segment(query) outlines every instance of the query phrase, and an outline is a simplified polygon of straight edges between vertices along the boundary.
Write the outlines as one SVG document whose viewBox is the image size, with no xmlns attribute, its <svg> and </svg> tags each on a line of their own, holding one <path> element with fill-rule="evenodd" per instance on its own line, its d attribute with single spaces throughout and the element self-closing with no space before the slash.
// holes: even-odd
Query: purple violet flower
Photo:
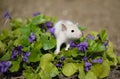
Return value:
<svg viewBox="0 0 120 79">
<path fill-rule="evenodd" d="M 14 59 L 16 58 L 19 53 L 21 55 L 23 53 L 22 50 L 23 47 L 22 46 L 18 46 L 14 48 L 12 48 L 12 53 L 11 58 Z"/>
<path fill-rule="evenodd" d="M 95 59 L 91 62 L 95 63 L 99 63 L 102 64 L 103 61 L 102 58 L 98 58 L 100 59 Z"/>
<path fill-rule="evenodd" d="M 84 65 L 84 69 L 87 73 L 91 68 L 92 64 L 89 62 L 85 62 Z"/>
<path fill-rule="evenodd" d="M 62 68 L 63 66 L 63 64 L 59 64 L 59 67 Z"/>
<path fill-rule="evenodd" d="M 21 54 L 22 52 L 23 47 L 22 46 L 18 46 L 14 49 L 19 53 L 17 54 Z"/>
<path fill-rule="evenodd" d="M 31 31 L 29 38 L 28 39 L 30 43 L 33 43 L 35 41 L 36 37 L 34 33 L 32 32 Z"/>
<path fill-rule="evenodd" d="M 90 70 L 90 67 L 84 67 L 84 71 L 87 72 Z"/>
<path fill-rule="evenodd" d="M 85 72 L 88 72 L 91 68 L 92 65 L 89 61 L 88 63 L 88 59 L 85 55 L 83 58 L 84 62 L 84 68 Z"/>
<path fill-rule="evenodd" d="M 28 53 L 23 54 L 23 58 L 22 58 L 24 62 L 26 62 L 27 64 L 28 60 L 28 56 L 30 55 L 30 52 L 26 52 Z"/>
<path fill-rule="evenodd" d="M 91 61 L 94 63 L 98 63 L 98 61 L 99 60 L 95 59 Z"/>
<path fill-rule="evenodd" d="M 52 28 L 53 24 L 50 22 L 46 22 L 47 29 L 48 28 Z"/>
<path fill-rule="evenodd" d="M 33 17 L 34 16 L 40 15 L 40 12 L 37 12 L 33 13 Z"/>
<path fill-rule="evenodd" d="M 106 40 L 103 45 L 106 47 L 107 47 L 109 42 L 110 41 Z"/>
<path fill-rule="evenodd" d="M 14 59 L 17 57 L 17 52 L 18 51 L 14 50 L 14 47 L 12 50 L 12 54 L 11 58 Z"/>
<path fill-rule="evenodd" d="M 11 62 L 9 61 L 0 61 L 0 73 L 4 73 L 8 70 L 11 65 Z"/>
<path fill-rule="evenodd" d="M 61 58 L 62 63 L 65 59 L 66 59 L 63 55 Z"/>
<path fill-rule="evenodd" d="M 85 52 L 86 52 L 86 50 L 88 47 L 88 42 L 84 41 L 86 42 L 80 42 L 77 46 L 80 51 Z"/>
<path fill-rule="evenodd" d="M 12 19 L 8 11 L 5 12 L 3 17 L 6 18 Z"/>
<path fill-rule="evenodd" d="M 26 55 L 24 55 L 22 59 L 23 59 L 24 62 L 28 62 L 28 59 Z"/>
<path fill-rule="evenodd" d="M 93 65 L 89 62 L 85 62 L 85 67 L 89 67 Z"/>
<path fill-rule="evenodd" d="M 53 35 L 54 37 L 55 28 L 50 28 L 48 29 L 52 36 Z"/>
<path fill-rule="evenodd" d="M 102 57 L 101 59 L 100 57 L 98 60 L 98 64 L 99 62 L 101 64 L 103 61 Z"/>
<path fill-rule="evenodd" d="M 87 62 L 88 60 L 88 59 L 85 55 L 83 58 L 84 62 Z"/>
<path fill-rule="evenodd" d="M 76 47 L 77 46 L 72 40 L 70 43 L 71 48 L 72 47 Z"/>
<path fill-rule="evenodd" d="M 60 63 L 56 63 L 55 66 L 58 67 L 62 68 L 63 64 Z"/>
<path fill-rule="evenodd" d="M 89 35 L 86 37 L 92 40 L 94 40 L 94 37 L 90 35 Z"/>
<path fill-rule="evenodd" d="M 25 62 L 28 62 L 28 57 L 30 54 L 30 52 L 28 52 L 24 53 L 22 50 L 23 47 L 22 46 L 18 46 L 14 48 L 12 48 L 12 52 L 11 59 L 15 59 L 18 55 L 22 56 L 22 60 Z"/>
<path fill-rule="evenodd" d="M 54 65 L 57 67 L 59 67 L 59 64 L 57 63 Z"/>
<path fill-rule="evenodd" d="M 30 52 L 25 53 L 26 56 L 28 57 L 30 54 Z"/>
</svg>

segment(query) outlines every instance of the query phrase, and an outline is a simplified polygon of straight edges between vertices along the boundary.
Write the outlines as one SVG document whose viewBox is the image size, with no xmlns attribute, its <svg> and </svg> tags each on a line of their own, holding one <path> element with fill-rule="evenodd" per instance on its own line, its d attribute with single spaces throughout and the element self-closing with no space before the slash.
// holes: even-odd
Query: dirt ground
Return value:
<svg viewBox="0 0 120 79">
<path fill-rule="evenodd" d="M 58 20 L 65 19 L 71 20 L 74 22 L 78 22 L 81 26 L 85 26 L 88 28 L 87 31 L 87 32 L 92 31 L 99 31 L 103 29 L 106 29 L 108 33 L 109 37 L 109 38 L 114 44 L 114 48 L 117 53 L 117 55 L 120 55 L 120 33 L 119 35 L 120 27 L 120 0 L 0 0 L 0 30 L 2 30 L 4 28 L 9 28 L 8 24 L 6 25 L 4 25 L 4 22 L 3 15 L 6 10 L 9 10 L 10 13 L 13 18 L 21 18 L 25 19 L 27 17 L 32 17 L 32 14 L 35 12 L 40 12 L 44 14 L 48 15 L 52 17 L 52 16 L 56 16 Z"/>
</svg>

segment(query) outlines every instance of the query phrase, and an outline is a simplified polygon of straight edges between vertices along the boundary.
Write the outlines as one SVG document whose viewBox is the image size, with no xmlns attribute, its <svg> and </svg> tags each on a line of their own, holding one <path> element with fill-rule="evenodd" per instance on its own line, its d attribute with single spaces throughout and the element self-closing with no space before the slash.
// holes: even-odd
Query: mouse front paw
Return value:
<svg viewBox="0 0 120 79">
<path fill-rule="evenodd" d="M 57 55 L 61 52 L 59 50 L 55 50 L 54 54 Z"/>
</svg>

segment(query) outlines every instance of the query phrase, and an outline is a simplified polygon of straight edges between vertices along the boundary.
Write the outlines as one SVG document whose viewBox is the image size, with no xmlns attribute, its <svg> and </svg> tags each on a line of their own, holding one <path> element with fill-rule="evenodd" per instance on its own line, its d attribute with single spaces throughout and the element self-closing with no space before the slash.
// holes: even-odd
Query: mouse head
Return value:
<svg viewBox="0 0 120 79">
<path fill-rule="evenodd" d="M 81 37 L 82 36 L 82 32 L 79 30 L 78 25 L 79 24 L 72 24 L 68 25 L 62 24 L 62 30 L 65 34 L 68 39 L 77 39 Z"/>
</svg>

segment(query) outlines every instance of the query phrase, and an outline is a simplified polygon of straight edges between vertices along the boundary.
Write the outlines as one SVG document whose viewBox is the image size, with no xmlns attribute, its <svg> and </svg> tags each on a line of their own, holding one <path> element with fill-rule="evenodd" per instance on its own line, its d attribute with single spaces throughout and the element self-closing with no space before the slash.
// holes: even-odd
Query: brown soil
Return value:
<svg viewBox="0 0 120 79">
<path fill-rule="evenodd" d="M 9 29 L 9 24 L 4 25 L 4 22 L 3 15 L 6 10 L 9 10 L 10 13 L 13 18 L 21 18 L 25 19 L 27 17 L 32 17 L 32 14 L 35 12 L 40 12 L 44 14 L 48 15 L 52 17 L 52 16 L 56 16 L 58 20 L 65 19 L 71 20 L 75 22 L 79 22 L 80 25 L 88 27 L 87 32 L 92 31 L 99 31 L 103 29 L 106 29 L 108 33 L 109 37 L 109 38 L 114 44 L 114 48 L 116 52 L 116 54 L 120 56 L 120 36 L 119 32 L 120 28 L 120 0 L 0 0 L 0 30 L 4 29 L 5 28 Z M 119 77 L 117 78 L 108 78 L 111 79 L 118 79 Z M 120 71 L 119 74 L 120 76 Z"/>
</svg>

